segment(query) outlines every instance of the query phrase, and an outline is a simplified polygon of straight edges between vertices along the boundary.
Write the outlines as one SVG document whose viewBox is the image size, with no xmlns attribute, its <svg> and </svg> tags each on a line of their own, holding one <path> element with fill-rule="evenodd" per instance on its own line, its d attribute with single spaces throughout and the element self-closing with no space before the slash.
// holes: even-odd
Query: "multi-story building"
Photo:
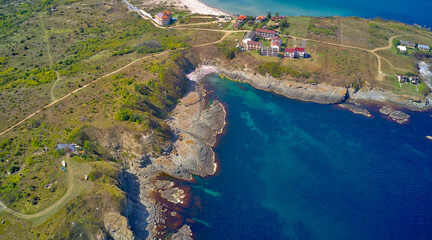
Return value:
<svg viewBox="0 0 432 240">
<path fill-rule="evenodd" d="M 265 38 L 270 39 L 276 36 L 276 35 L 275 31 L 271 30 L 263 29 L 256 29 L 256 34 L 258 37 L 262 37 Z"/>
<path fill-rule="evenodd" d="M 262 43 L 260 42 L 252 41 L 248 41 L 246 45 L 246 50 L 260 50 L 262 46 Z"/>
<path fill-rule="evenodd" d="M 172 13 L 168 11 L 164 11 L 166 12 L 159 12 L 159 13 L 155 15 L 155 21 L 160 25 L 169 25 L 172 17 Z"/>
</svg>

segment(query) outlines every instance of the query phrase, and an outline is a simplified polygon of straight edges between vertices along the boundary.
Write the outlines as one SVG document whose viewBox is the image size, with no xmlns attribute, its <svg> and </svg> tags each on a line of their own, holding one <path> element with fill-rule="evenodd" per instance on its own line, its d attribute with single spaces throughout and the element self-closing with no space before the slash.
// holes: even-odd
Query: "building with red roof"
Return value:
<svg viewBox="0 0 432 240">
<path fill-rule="evenodd" d="M 303 58 L 304 58 L 305 52 L 305 48 L 296 47 L 295 49 L 296 55 L 296 57 Z"/>
<path fill-rule="evenodd" d="M 172 13 L 168 11 L 163 11 L 165 12 L 160 12 L 155 15 L 155 21 L 160 25 L 169 25 L 172 17 Z"/>
<path fill-rule="evenodd" d="M 265 21 L 266 19 L 266 17 L 264 16 L 260 16 L 255 19 L 255 23 L 261 23 Z"/>
<path fill-rule="evenodd" d="M 258 37 L 262 37 L 270 39 L 276 36 L 276 32 L 272 30 L 262 29 L 256 29 L 256 34 Z"/>
<path fill-rule="evenodd" d="M 282 39 L 278 36 L 276 36 L 272 38 L 272 40 L 271 44 L 272 48 L 277 48 L 279 52 L 279 49 L 282 44 Z"/>
<path fill-rule="evenodd" d="M 248 41 L 246 45 L 246 50 L 260 50 L 262 46 L 262 43 L 260 42 L 252 41 Z"/>
<path fill-rule="evenodd" d="M 242 22 L 246 20 L 246 16 L 242 15 L 236 18 L 238 20 L 236 21 Z"/>
<path fill-rule="evenodd" d="M 295 56 L 295 49 L 293 48 L 285 48 L 285 51 L 284 56 L 288 58 L 294 58 Z"/>
</svg>

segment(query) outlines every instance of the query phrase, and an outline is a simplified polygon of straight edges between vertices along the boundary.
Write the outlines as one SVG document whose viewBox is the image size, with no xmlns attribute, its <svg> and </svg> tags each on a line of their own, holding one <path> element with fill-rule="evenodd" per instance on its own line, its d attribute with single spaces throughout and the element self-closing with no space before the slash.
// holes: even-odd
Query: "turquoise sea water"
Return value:
<svg viewBox="0 0 432 240">
<path fill-rule="evenodd" d="M 355 16 L 367 18 L 371 18 L 380 17 L 386 19 L 399 21 L 410 24 L 416 23 L 422 25 L 432 26 L 432 1 L 428 0 L 417 0 L 405 1 L 383 0 L 376 1 L 370 0 L 333 0 L 329 1 L 311 0 L 294 1 L 284 0 L 268 0 L 264 1 L 260 0 L 200 0 L 208 5 L 222 10 L 228 13 L 233 14 L 265 15 L 269 9 L 273 13 L 278 12 L 282 15 L 297 16 L 301 15 L 314 16 Z"/>
<path fill-rule="evenodd" d="M 197 205 L 188 210 L 187 218 L 198 239 L 396 239 L 432 239 L 432 141 L 425 139 L 425 135 L 432 135 L 432 118 L 429 113 L 412 113 L 412 123 L 400 125 L 383 118 L 372 108 L 375 118 L 366 118 L 332 106 L 291 100 L 274 94 L 254 89 L 249 85 L 221 79 L 215 75 L 207 77 L 207 87 L 213 91 L 212 97 L 220 100 L 226 105 L 228 113 L 228 124 L 215 149 L 219 162 L 220 170 L 217 175 L 207 178 L 197 178 L 197 182 L 190 184 Z"/>
</svg>

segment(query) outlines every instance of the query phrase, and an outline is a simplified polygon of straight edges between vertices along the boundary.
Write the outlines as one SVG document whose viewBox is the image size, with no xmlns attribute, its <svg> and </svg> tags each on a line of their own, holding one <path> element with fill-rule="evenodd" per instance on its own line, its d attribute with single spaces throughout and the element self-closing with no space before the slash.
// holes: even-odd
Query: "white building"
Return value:
<svg viewBox="0 0 432 240">
<path fill-rule="evenodd" d="M 427 45 L 419 44 L 418 47 L 419 50 L 430 51 L 430 47 Z"/>
<path fill-rule="evenodd" d="M 406 46 L 402 46 L 400 45 L 396 47 L 398 48 L 400 52 L 406 52 L 407 51 L 407 47 Z"/>
<path fill-rule="evenodd" d="M 247 42 L 251 41 L 255 41 L 256 37 L 256 35 L 254 31 L 250 31 L 245 34 L 247 35 L 245 35 L 243 40 L 242 42 L 245 46 L 247 43 Z"/>
<path fill-rule="evenodd" d="M 155 15 L 155 21 L 160 25 L 169 25 L 172 17 L 172 13 L 168 11 L 164 11 L 166 12 L 159 12 L 159 13 Z"/>
</svg>

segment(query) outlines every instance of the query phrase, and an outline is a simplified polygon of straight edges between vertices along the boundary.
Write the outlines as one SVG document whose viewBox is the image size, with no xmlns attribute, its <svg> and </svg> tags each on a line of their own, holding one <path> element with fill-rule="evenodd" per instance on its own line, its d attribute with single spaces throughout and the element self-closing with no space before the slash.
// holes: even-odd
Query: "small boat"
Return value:
<svg viewBox="0 0 432 240">
<path fill-rule="evenodd" d="M 426 136 L 427 139 L 432 140 L 432 136 Z"/>
</svg>

